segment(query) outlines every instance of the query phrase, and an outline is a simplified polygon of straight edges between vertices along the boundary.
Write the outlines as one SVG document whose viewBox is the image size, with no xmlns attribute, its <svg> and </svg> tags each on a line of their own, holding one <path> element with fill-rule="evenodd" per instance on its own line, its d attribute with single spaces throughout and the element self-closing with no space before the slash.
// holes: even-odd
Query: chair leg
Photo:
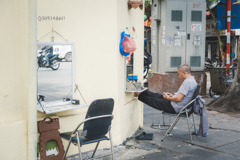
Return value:
<svg viewBox="0 0 240 160">
<path fill-rule="evenodd" d="M 165 119 L 164 114 L 162 114 L 163 116 L 163 126 L 165 126 Z"/>
<path fill-rule="evenodd" d="M 187 120 L 189 132 L 190 137 L 192 145 L 193 145 L 193 142 L 191 133 L 189 123 L 188 112 L 186 111 Z"/>
<path fill-rule="evenodd" d="M 66 156 L 71 144 L 72 138 L 71 136 L 69 142 L 69 143 L 66 150 L 62 160 L 65 160 Z"/>
<path fill-rule="evenodd" d="M 94 151 L 91 157 L 92 158 L 93 158 L 97 149 L 100 142 L 101 141 L 99 141 L 96 146 Z"/>
<path fill-rule="evenodd" d="M 169 115 L 169 126 L 171 123 L 171 117 Z"/>
<path fill-rule="evenodd" d="M 174 124 L 170 129 L 168 134 L 170 134 L 173 129 L 180 118 L 178 117 L 177 117 L 175 122 L 174 123 Z"/>
<path fill-rule="evenodd" d="M 165 123 L 165 121 L 164 114 L 162 114 L 163 116 L 163 126 L 169 126 L 167 125 Z M 169 125 L 171 124 L 171 119 L 170 118 L 172 117 L 168 116 L 169 118 Z"/>
<path fill-rule="evenodd" d="M 172 130 L 178 121 L 179 119 L 179 117 L 177 117 L 173 122 L 172 124 L 167 131 L 161 141 L 163 141 L 165 138 Z"/>
<path fill-rule="evenodd" d="M 156 109 L 152 108 L 152 123 L 150 127 L 154 129 L 157 129 L 157 126 L 160 129 L 160 117 L 159 117 L 159 124 L 154 124 L 154 111 Z M 160 114 L 160 111 L 159 114 Z M 160 115 L 159 116 L 160 116 Z"/>
<path fill-rule="evenodd" d="M 77 136 L 77 141 L 78 145 L 79 153 L 80 160 L 82 160 L 81 149 L 80 144 L 78 131 L 76 132 Z"/>
<path fill-rule="evenodd" d="M 192 114 L 194 126 L 196 136 L 197 138 L 197 133 L 196 126 L 195 122 L 194 115 Z"/>
<path fill-rule="evenodd" d="M 109 132 L 110 141 L 111 147 L 112 156 L 113 160 L 115 160 L 113 147 L 111 133 L 111 129 Z"/>
<path fill-rule="evenodd" d="M 159 116 L 159 128 L 160 130 L 164 130 L 168 129 L 170 126 L 171 122 L 170 124 L 170 115 L 169 118 L 169 124 L 165 124 L 165 116 L 166 115 L 162 114 L 163 118 L 163 123 L 161 126 L 160 115 Z M 162 127 L 164 128 L 161 128 Z M 168 127 L 168 128 L 167 128 L 167 127 Z"/>
</svg>

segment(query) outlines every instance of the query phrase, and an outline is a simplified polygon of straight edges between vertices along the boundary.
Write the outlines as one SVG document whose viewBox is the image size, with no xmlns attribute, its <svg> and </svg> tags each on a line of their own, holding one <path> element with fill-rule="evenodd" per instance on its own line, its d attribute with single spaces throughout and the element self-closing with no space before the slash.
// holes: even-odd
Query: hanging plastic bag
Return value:
<svg viewBox="0 0 240 160">
<path fill-rule="evenodd" d="M 134 52 L 136 49 L 136 45 L 134 41 L 132 40 L 133 39 L 125 35 L 125 37 L 121 45 L 123 46 L 123 51 L 126 52 Z"/>
</svg>

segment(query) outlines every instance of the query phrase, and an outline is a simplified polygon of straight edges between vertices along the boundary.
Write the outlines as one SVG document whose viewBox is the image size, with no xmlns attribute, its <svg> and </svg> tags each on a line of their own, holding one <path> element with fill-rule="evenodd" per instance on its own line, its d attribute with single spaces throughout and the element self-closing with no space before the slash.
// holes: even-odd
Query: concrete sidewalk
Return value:
<svg viewBox="0 0 240 160">
<path fill-rule="evenodd" d="M 240 159 L 240 116 L 233 113 L 229 114 L 228 113 L 224 114 L 213 111 L 207 111 L 208 116 L 208 120 L 210 128 L 207 137 L 193 136 L 194 145 L 189 144 L 191 143 L 188 131 L 187 123 L 186 119 L 180 119 L 176 126 L 171 133 L 173 134 L 173 137 L 168 137 L 161 143 L 161 139 L 167 130 L 152 129 L 151 127 L 152 121 L 152 108 L 144 104 L 144 121 L 143 130 L 147 133 L 153 133 L 155 139 L 151 140 L 144 140 L 138 141 L 133 138 L 129 138 L 123 145 L 116 146 L 114 147 L 115 157 L 116 160 L 124 160 L 128 159 L 137 160 L 147 159 L 152 160 L 190 160 L 194 159 L 201 160 L 235 160 Z M 108 149 L 100 149 L 96 152 L 96 156 L 109 153 L 111 151 Z M 154 123 L 159 124 L 159 111 L 154 110 Z M 88 152 L 83 154 L 84 159 L 90 158 L 92 152 Z M 68 158 L 68 160 L 79 160 L 79 157 L 73 155 Z M 207 90 L 210 86 L 210 82 L 209 75 L 207 72 Z M 195 120 L 198 128 L 200 117 L 195 115 Z M 213 98 L 205 96 L 206 103 L 209 103 Z M 109 155 L 108 157 L 102 158 L 102 160 L 108 160 L 112 158 Z M 169 120 L 167 116 L 165 117 L 165 121 L 167 124 Z M 174 117 L 171 117 L 171 123 L 174 119 Z M 161 116 L 161 122 L 162 120 L 162 114 Z"/>
<path fill-rule="evenodd" d="M 139 141 L 129 138 L 125 143 L 125 145 L 114 146 L 115 155 L 115 159 L 118 160 L 132 159 L 135 160 L 145 159 L 158 160 L 158 159 L 165 160 L 189 160 L 193 159 L 216 160 L 233 160 L 240 159 L 240 118 L 234 117 L 227 114 L 224 114 L 212 111 L 207 111 L 208 115 L 208 119 L 210 128 L 208 133 L 208 137 L 193 136 L 193 140 L 195 145 L 190 145 L 190 138 L 188 132 L 187 121 L 184 119 L 180 119 L 178 123 L 172 132 L 173 137 L 168 137 L 161 143 L 161 139 L 164 134 L 166 130 L 153 129 L 149 126 L 152 124 L 152 108 L 144 104 L 144 123 L 143 130 L 147 133 L 153 133 L 155 139 L 151 140 Z M 99 156 L 110 152 L 110 149 L 101 149 L 97 151 L 96 156 Z M 159 122 L 159 111 L 154 110 L 154 122 L 157 123 Z M 84 159 L 89 158 L 92 152 L 87 152 L 89 153 L 84 153 Z M 198 130 L 198 126 L 200 117 L 195 115 L 196 124 Z M 77 156 L 72 156 L 67 160 L 77 160 L 80 158 Z M 206 102 L 208 102 L 212 99 L 205 96 Z M 106 160 L 111 159 L 111 157 L 106 157 L 101 160 Z M 168 116 L 165 117 L 165 122 L 168 123 Z M 171 121 L 175 120 L 172 116 Z M 162 114 L 161 119 L 162 121 Z"/>
</svg>

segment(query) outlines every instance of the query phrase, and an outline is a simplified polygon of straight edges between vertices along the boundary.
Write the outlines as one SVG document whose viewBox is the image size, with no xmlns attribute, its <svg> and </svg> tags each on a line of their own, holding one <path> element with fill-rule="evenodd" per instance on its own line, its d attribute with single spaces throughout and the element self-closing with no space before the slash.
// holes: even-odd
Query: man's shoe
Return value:
<svg viewBox="0 0 240 160">
<path fill-rule="evenodd" d="M 47 67 L 50 65 L 48 64 L 44 65 Z"/>
</svg>

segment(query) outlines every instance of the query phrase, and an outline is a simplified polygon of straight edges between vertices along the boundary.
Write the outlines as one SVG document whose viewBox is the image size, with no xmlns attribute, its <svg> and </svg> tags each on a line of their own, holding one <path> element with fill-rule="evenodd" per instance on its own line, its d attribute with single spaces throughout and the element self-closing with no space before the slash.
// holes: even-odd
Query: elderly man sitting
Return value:
<svg viewBox="0 0 240 160">
<path fill-rule="evenodd" d="M 197 84 L 194 78 L 191 74 L 191 67 L 185 64 L 181 65 L 178 69 L 178 76 L 183 82 L 178 91 L 175 95 L 170 94 L 172 93 L 163 92 L 163 94 L 154 93 L 147 90 L 143 92 L 135 92 L 135 96 L 142 102 L 156 109 L 169 113 L 179 113 L 182 108 L 190 102 L 195 90 L 197 86 Z"/>
</svg>

